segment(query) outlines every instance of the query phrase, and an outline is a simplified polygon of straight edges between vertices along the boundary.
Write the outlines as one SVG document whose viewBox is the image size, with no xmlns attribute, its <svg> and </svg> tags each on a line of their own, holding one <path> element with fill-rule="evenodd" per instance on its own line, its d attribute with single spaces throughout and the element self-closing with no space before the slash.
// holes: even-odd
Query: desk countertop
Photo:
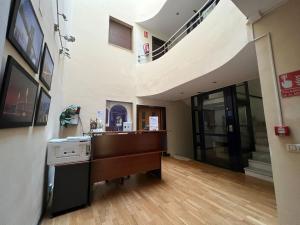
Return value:
<svg viewBox="0 0 300 225">
<path fill-rule="evenodd" d="M 91 136 L 106 135 L 119 135 L 134 134 L 151 133 L 165 133 L 168 131 L 164 130 L 152 131 L 143 130 L 140 130 L 136 131 L 110 131 L 100 132 L 96 132 L 90 133 L 93 135 Z"/>
</svg>

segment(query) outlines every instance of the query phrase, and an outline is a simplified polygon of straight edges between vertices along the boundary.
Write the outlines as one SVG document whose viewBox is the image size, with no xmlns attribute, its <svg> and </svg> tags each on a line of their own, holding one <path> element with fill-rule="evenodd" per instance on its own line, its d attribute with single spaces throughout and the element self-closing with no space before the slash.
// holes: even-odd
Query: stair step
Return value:
<svg viewBox="0 0 300 225">
<path fill-rule="evenodd" d="M 256 143 L 255 148 L 257 152 L 270 152 L 269 149 L 269 147 L 264 145 L 257 145 Z"/>
<path fill-rule="evenodd" d="M 265 132 L 266 132 L 266 126 L 261 126 L 263 125 L 259 126 L 254 126 L 255 131 L 260 132 L 258 131 Z"/>
<path fill-rule="evenodd" d="M 271 163 L 270 154 L 269 152 L 252 152 L 252 159 L 254 160 L 263 162 L 267 163 Z"/>
<path fill-rule="evenodd" d="M 255 137 L 255 143 L 259 145 L 264 145 L 268 146 L 268 141 L 267 137 Z"/>
<path fill-rule="evenodd" d="M 267 138 L 267 132 L 265 131 L 255 131 L 255 138 Z"/>
<path fill-rule="evenodd" d="M 256 168 L 246 167 L 245 169 L 244 167 L 245 174 L 248 176 L 256 177 L 256 178 L 271 182 L 273 182 L 273 180 L 272 173 L 268 172 L 269 171 L 261 170 Z"/>
<path fill-rule="evenodd" d="M 249 159 L 248 161 L 250 169 L 251 168 L 262 170 L 264 170 L 272 173 L 272 170 L 271 163 L 267 163 L 262 161 L 260 161 Z"/>
</svg>

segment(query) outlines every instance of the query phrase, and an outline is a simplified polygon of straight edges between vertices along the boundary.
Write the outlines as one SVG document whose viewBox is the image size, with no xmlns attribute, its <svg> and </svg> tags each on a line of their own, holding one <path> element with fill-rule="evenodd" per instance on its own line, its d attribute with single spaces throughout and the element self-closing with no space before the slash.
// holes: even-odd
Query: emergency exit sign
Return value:
<svg viewBox="0 0 300 225">
<path fill-rule="evenodd" d="M 300 70 L 298 71 L 296 71 L 285 74 L 283 74 L 279 76 L 279 80 L 281 92 L 282 97 L 300 96 Z"/>
</svg>

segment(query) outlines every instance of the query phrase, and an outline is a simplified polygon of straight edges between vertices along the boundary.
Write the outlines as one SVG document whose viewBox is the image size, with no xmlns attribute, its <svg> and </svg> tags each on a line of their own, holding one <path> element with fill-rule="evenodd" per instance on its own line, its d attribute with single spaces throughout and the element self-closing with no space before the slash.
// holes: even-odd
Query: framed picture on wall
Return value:
<svg viewBox="0 0 300 225">
<path fill-rule="evenodd" d="M 112 101 L 108 100 L 106 102 L 106 119 L 108 123 L 107 125 L 106 123 L 106 131 L 123 131 L 123 127 L 124 123 L 128 122 L 132 122 L 132 115 L 133 104 L 129 102 Z"/>
<path fill-rule="evenodd" d="M 34 125 L 39 126 L 43 126 L 47 125 L 49 112 L 51 100 L 51 96 L 42 88 L 41 88 L 38 100 L 36 109 L 35 120 Z"/>
<path fill-rule="evenodd" d="M 45 42 L 45 45 L 44 50 L 41 63 L 40 74 L 40 79 L 47 89 L 50 90 L 51 88 L 52 79 L 54 67 L 54 63 L 47 45 Z"/>
<path fill-rule="evenodd" d="M 7 34 L 7 38 L 22 56 L 25 60 L 30 66 L 36 74 L 38 71 L 44 36 L 43 32 L 39 23 L 32 4 L 30 0 L 15 0 L 13 5 L 12 14 L 9 25 Z"/>
<path fill-rule="evenodd" d="M 32 125 L 35 106 L 38 89 L 38 82 L 27 72 L 10 56 L 9 56 L 7 61 L 1 93 L 0 100 L 0 128 L 23 127 Z"/>
</svg>

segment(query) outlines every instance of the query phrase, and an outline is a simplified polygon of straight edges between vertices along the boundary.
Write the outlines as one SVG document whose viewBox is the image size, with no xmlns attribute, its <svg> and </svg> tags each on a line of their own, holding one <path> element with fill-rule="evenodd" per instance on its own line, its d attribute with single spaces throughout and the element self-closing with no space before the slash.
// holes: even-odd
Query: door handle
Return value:
<svg viewBox="0 0 300 225">
<path fill-rule="evenodd" d="M 228 132 L 234 132 L 234 128 L 232 124 L 228 125 Z"/>
</svg>

